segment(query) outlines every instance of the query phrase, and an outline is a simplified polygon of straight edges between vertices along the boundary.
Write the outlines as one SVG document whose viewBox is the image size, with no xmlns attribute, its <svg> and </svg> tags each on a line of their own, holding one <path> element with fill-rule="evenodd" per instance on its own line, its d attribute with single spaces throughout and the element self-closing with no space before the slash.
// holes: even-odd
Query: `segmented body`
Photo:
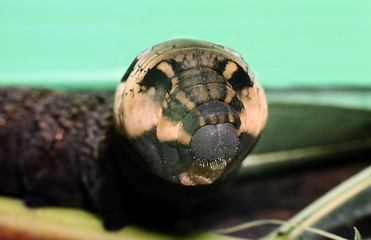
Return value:
<svg viewBox="0 0 371 240">
<path fill-rule="evenodd" d="M 202 41 L 181 39 L 159 44 L 143 52 L 134 60 L 117 88 L 115 98 L 108 93 L 91 93 L 61 92 L 37 89 L 3 88 L 0 93 L 0 193 L 23 196 L 27 205 L 34 206 L 49 204 L 83 207 L 92 207 L 102 215 L 108 229 L 120 228 L 134 212 L 151 210 L 156 199 L 168 209 L 170 205 L 178 206 L 191 200 L 199 199 L 219 191 L 229 182 L 245 157 L 252 148 L 264 126 L 267 115 L 267 107 L 264 93 L 247 65 L 237 53 L 225 47 Z M 130 204 L 137 204 L 138 209 L 134 211 Z"/>
</svg>

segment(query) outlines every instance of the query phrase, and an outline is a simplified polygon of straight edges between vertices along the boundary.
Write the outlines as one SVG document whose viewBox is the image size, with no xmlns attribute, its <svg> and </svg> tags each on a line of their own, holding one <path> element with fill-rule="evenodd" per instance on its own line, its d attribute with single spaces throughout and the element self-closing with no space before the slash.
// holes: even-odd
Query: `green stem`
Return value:
<svg viewBox="0 0 371 240">
<path fill-rule="evenodd" d="M 258 220 L 249 222 L 235 226 L 232 227 L 215 230 L 213 232 L 217 234 L 228 234 L 251 228 L 252 228 L 264 225 L 270 225 L 268 224 L 275 225 L 281 225 L 285 223 L 285 221 L 273 219 L 264 219 L 262 220 Z"/>
<path fill-rule="evenodd" d="M 286 224 L 286 221 L 273 219 L 262 219 L 264 220 L 259 220 L 253 221 L 236 226 L 235 226 L 229 228 L 221 229 L 214 231 L 214 233 L 221 234 L 228 234 L 239 231 L 244 230 L 251 228 L 269 224 L 274 225 L 282 225 Z M 302 230 L 309 232 L 314 233 L 321 236 L 326 237 L 330 239 L 337 240 L 347 240 L 344 238 L 340 237 L 336 235 L 319 229 L 310 227 L 296 226 L 298 228 L 302 228 Z"/>
</svg>

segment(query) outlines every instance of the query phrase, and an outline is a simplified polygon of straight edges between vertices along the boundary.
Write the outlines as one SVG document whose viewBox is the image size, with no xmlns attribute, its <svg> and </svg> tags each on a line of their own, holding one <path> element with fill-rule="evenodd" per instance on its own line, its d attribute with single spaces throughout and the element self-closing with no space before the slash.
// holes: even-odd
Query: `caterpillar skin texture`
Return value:
<svg viewBox="0 0 371 240">
<path fill-rule="evenodd" d="M 224 189 L 233 178 L 242 161 L 252 149 L 265 125 L 267 114 L 267 105 L 264 92 L 248 66 L 239 54 L 223 46 L 197 40 L 177 39 L 156 45 L 137 56 L 118 85 L 116 94 L 97 92 L 66 92 L 43 89 L 9 88 L 0 88 L 0 194 L 23 197 L 26 205 L 32 207 L 55 205 L 88 208 L 100 214 L 107 229 L 116 230 L 140 216 L 163 216 L 167 213 L 171 222 L 186 205 L 215 194 Z"/>
</svg>

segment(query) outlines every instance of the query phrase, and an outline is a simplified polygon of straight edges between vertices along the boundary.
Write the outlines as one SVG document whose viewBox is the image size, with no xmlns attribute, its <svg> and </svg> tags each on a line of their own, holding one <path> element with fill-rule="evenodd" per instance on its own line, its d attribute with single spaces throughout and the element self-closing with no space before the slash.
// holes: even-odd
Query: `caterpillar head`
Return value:
<svg viewBox="0 0 371 240">
<path fill-rule="evenodd" d="M 151 172 L 168 181 L 185 185 L 192 185 L 209 184 L 231 174 L 240 164 L 254 145 L 265 124 L 267 116 L 267 104 L 263 90 L 254 77 L 250 69 L 239 54 L 225 47 L 207 42 L 195 40 L 177 39 L 156 45 L 138 55 L 127 71 L 117 89 L 114 106 L 114 117 L 116 128 L 121 135 L 128 139 L 141 158 L 136 160 Z"/>
</svg>

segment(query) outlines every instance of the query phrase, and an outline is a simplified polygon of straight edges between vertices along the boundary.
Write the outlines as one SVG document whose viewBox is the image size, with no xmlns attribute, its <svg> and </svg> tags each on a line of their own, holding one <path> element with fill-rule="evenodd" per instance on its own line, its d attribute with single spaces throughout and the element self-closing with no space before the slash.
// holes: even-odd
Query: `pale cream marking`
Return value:
<svg viewBox="0 0 371 240">
<path fill-rule="evenodd" d="M 251 69 L 249 68 L 247 69 L 248 75 L 253 83 L 255 83 L 256 80 L 254 75 Z M 258 87 L 263 88 L 261 86 Z"/>
<path fill-rule="evenodd" d="M 193 186 L 203 184 L 211 184 L 212 182 L 210 179 L 200 174 L 192 174 L 189 172 L 184 172 L 179 175 L 179 179 L 182 185 L 189 186 Z"/>
<path fill-rule="evenodd" d="M 268 105 L 265 93 L 263 88 L 258 81 L 257 83 L 256 81 L 257 93 L 260 100 L 259 101 L 261 106 L 261 110 L 260 113 L 262 117 L 261 128 L 261 130 L 263 130 L 266 124 L 268 116 Z"/>
<path fill-rule="evenodd" d="M 166 93 L 164 99 L 163 103 L 162 104 L 162 109 L 160 113 L 162 114 L 163 109 L 167 109 L 169 106 L 168 102 L 170 95 L 169 93 Z"/>
<path fill-rule="evenodd" d="M 161 116 L 159 119 L 156 131 L 157 137 L 158 140 L 164 142 L 172 141 L 176 141 L 178 137 L 181 126 L 181 123 L 179 122 L 175 123 L 168 120 L 164 117 L 161 114 Z"/>
<path fill-rule="evenodd" d="M 248 67 L 248 64 L 241 58 L 236 57 L 232 54 L 228 52 L 224 52 L 226 53 L 223 55 L 228 55 L 225 57 L 233 60 L 233 62 L 234 62 L 239 66 L 245 71 L 247 71 Z"/>
<path fill-rule="evenodd" d="M 197 106 L 186 97 L 184 92 L 182 91 L 181 91 L 177 93 L 175 97 L 178 100 L 183 104 L 186 106 L 189 111 L 193 109 L 193 108 Z"/>
<path fill-rule="evenodd" d="M 179 80 L 176 76 L 171 79 L 172 85 L 173 86 L 175 86 L 179 81 Z"/>
<path fill-rule="evenodd" d="M 243 108 L 239 113 L 238 111 L 239 119 L 240 117 L 241 125 L 239 131 L 242 132 L 247 132 L 247 119 L 248 117 L 246 113 L 245 108 Z M 243 102 L 244 106 L 245 107 L 245 105 Z"/>
<path fill-rule="evenodd" d="M 192 137 L 191 135 L 184 131 L 182 127 L 181 126 L 177 140 L 180 143 L 186 146 L 189 145 L 190 142 Z"/>
<path fill-rule="evenodd" d="M 174 60 L 178 62 L 182 62 L 184 57 L 184 53 L 181 53 L 177 54 L 174 58 Z"/>
<path fill-rule="evenodd" d="M 232 85 L 227 81 L 226 83 L 228 84 L 226 84 L 229 89 L 234 89 L 233 88 Z M 232 91 L 233 91 L 234 90 L 232 90 Z"/>
<path fill-rule="evenodd" d="M 229 61 L 225 67 L 225 70 L 223 72 L 223 76 L 228 80 L 232 77 L 233 73 L 238 69 L 237 64 L 231 61 Z"/>
<path fill-rule="evenodd" d="M 233 114 L 231 113 L 233 112 L 228 112 L 228 118 L 229 122 L 234 122 L 235 120 L 235 118 Z"/>
<path fill-rule="evenodd" d="M 116 90 L 113 108 L 113 112 L 114 122 L 117 129 L 120 133 L 124 133 L 124 131 L 123 127 L 121 123 L 121 119 L 123 119 L 123 113 L 121 113 L 121 111 L 123 104 L 123 100 L 125 88 L 127 81 L 124 83 L 119 83 Z"/>
<path fill-rule="evenodd" d="M 263 129 L 265 125 L 267 118 L 268 110 L 267 103 L 264 92 L 263 88 L 256 81 L 254 87 L 248 88 L 247 95 L 245 91 L 241 91 L 245 94 L 241 94 L 240 98 L 243 103 L 246 110 L 246 116 L 240 116 L 241 120 L 243 126 L 241 130 L 249 133 L 254 136 L 258 136 Z"/>
<path fill-rule="evenodd" d="M 183 173 L 179 174 L 179 179 L 182 185 L 187 186 L 194 186 L 195 184 L 193 180 L 192 180 L 190 175 L 189 172 L 181 172 Z"/>
<path fill-rule="evenodd" d="M 179 179 L 182 185 L 191 186 L 198 185 L 209 184 L 213 183 L 216 179 L 218 179 L 223 172 L 223 171 L 226 166 L 226 164 L 221 164 L 223 165 L 219 168 L 213 169 L 206 165 L 202 166 L 192 166 L 186 171 L 179 174 Z"/>
<path fill-rule="evenodd" d="M 176 95 L 179 91 L 179 85 L 175 85 L 174 87 L 174 84 L 171 90 L 170 89 L 169 96 L 171 96 Z M 167 97 L 166 99 L 168 99 Z"/>
<path fill-rule="evenodd" d="M 230 123 L 234 123 L 236 120 L 233 114 L 231 113 L 233 112 L 228 112 L 228 120 Z M 239 136 L 241 133 L 241 124 L 240 127 L 238 129 L 236 128 L 237 135 Z"/>
<path fill-rule="evenodd" d="M 167 76 L 167 77 L 172 78 L 175 74 L 172 67 L 169 63 L 165 62 L 161 62 L 157 67 L 159 69 L 164 72 Z"/>
<path fill-rule="evenodd" d="M 161 108 L 159 104 L 154 101 L 155 96 L 156 92 L 155 88 L 150 88 L 147 92 L 143 94 L 139 93 L 133 99 L 125 101 L 125 113 L 124 111 L 125 126 L 128 137 L 136 137 L 141 135 L 150 130 L 157 125 L 158 121 L 158 113 Z M 134 108 L 129 108 L 131 104 Z M 134 102 L 133 105 L 130 101 Z M 130 111 L 128 112 L 128 108 Z"/>
<path fill-rule="evenodd" d="M 224 100 L 225 103 L 229 103 L 233 100 L 232 99 L 236 94 L 233 89 L 232 89 L 229 87 L 227 87 L 227 94 Z"/>
<path fill-rule="evenodd" d="M 129 81 L 123 86 L 119 86 L 117 90 L 115 101 L 114 112 L 115 123 L 118 130 L 123 134 L 130 138 L 137 137 L 148 131 L 157 125 L 158 119 L 158 113 L 161 108 L 153 99 L 155 98 L 156 91 L 153 87 L 149 89 L 146 93 L 139 92 L 140 86 L 133 81 Z"/>
<path fill-rule="evenodd" d="M 206 122 L 203 116 L 200 115 L 199 118 L 199 126 L 201 127 L 207 124 L 206 123 Z"/>
</svg>

